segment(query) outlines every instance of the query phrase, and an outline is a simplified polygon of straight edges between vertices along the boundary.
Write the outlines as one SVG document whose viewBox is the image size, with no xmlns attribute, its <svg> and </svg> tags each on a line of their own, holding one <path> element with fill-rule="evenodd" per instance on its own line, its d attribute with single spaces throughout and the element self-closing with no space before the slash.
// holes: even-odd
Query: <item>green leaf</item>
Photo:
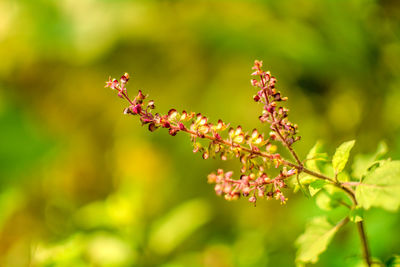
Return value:
<svg viewBox="0 0 400 267">
<path fill-rule="evenodd" d="M 326 155 L 328 154 L 321 152 L 323 151 L 323 147 L 322 142 L 318 141 L 317 142 L 309 152 L 306 158 L 306 161 L 305 166 L 310 170 L 319 172 L 320 170 L 317 164 L 318 161 L 327 161 L 328 156 Z"/>
<path fill-rule="evenodd" d="M 310 195 L 313 196 L 319 192 L 327 182 L 324 180 L 317 180 L 315 181 L 311 183 L 310 182 L 309 189 Z"/>
<path fill-rule="evenodd" d="M 334 186 L 330 184 L 326 184 L 320 191 L 316 196 L 316 203 L 318 207 L 322 210 L 329 211 L 338 207 L 342 204 L 346 204 L 351 207 L 351 203 L 349 203 L 349 199 L 347 195 L 341 190 Z"/>
<path fill-rule="evenodd" d="M 298 187 L 295 187 L 295 191 L 296 193 L 299 188 L 303 194 L 308 198 L 311 197 L 309 190 L 305 189 L 300 180 L 300 176 L 298 173 L 296 176 L 296 180 L 297 184 L 295 185 Z"/>
<path fill-rule="evenodd" d="M 364 209 L 362 207 L 358 206 L 356 207 L 350 211 L 349 215 L 350 221 L 354 222 L 355 223 L 359 222 L 363 220 Z"/>
<path fill-rule="evenodd" d="M 299 178 L 298 180 L 296 175 L 296 177 L 292 179 L 294 188 L 293 190 L 294 192 L 295 193 L 303 188 L 305 189 L 305 192 L 301 191 L 308 197 L 310 197 L 309 192 L 308 194 L 306 186 L 310 184 L 312 182 L 316 180 L 316 178 L 312 176 L 305 173 L 300 173 Z M 300 185 L 299 183 L 300 181 Z"/>
<path fill-rule="evenodd" d="M 350 177 L 348 173 L 346 171 L 342 171 L 342 172 L 338 174 L 337 178 L 339 182 L 348 182 L 350 181 Z"/>
<path fill-rule="evenodd" d="M 387 146 L 385 142 L 381 141 L 378 145 L 376 152 L 373 154 L 359 154 L 354 157 L 354 161 L 352 167 L 352 176 L 358 180 L 361 180 L 363 176 L 365 176 L 371 166 L 375 164 L 376 161 L 381 160 L 383 155 L 384 156 L 387 152 Z"/>
<path fill-rule="evenodd" d="M 367 174 L 366 175 L 361 184 L 358 185 L 356 189 L 356 197 L 360 206 L 367 210 L 371 207 L 377 207 L 385 209 L 389 211 L 396 211 L 400 205 L 400 161 L 388 161 Z"/>
<path fill-rule="evenodd" d="M 344 168 L 348 160 L 350 152 L 354 145 L 355 144 L 355 140 L 353 140 L 351 141 L 345 142 L 338 147 L 333 157 L 332 163 L 336 174 L 341 172 Z"/>
<path fill-rule="evenodd" d="M 339 226 L 334 226 L 328 222 L 326 217 L 318 217 L 313 219 L 307 224 L 305 232 L 296 240 L 296 245 L 298 248 L 296 256 L 296 262 L 308 263 L 306 262 L 316 263 L 318 260 L 318 256 L 326 250 L 329 243 L 339 228 Z"/>
</svg>

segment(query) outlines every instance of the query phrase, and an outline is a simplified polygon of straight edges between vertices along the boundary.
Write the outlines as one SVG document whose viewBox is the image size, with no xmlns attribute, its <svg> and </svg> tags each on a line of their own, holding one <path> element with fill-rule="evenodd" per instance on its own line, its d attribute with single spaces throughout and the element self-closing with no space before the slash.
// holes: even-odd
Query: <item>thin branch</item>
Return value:
<svg viewBox="0 0 400 267">
<path fill-rule="evenodd" d="M 361 240 L 362 246 L 363 257 L 368 267 L 371 266 L 371 260 L 370 253 L 368 245 L 368 243 L 364 226 L 363 221 L 359 221 L 361 222 L 357 222 L 357 227 L 359 235 Z"/>
</svg>

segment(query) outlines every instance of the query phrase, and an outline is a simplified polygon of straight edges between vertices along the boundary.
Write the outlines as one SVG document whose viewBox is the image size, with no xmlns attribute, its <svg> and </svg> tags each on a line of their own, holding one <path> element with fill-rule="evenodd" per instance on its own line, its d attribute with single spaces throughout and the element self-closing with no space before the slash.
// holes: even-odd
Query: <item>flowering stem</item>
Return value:
<svg viewBox="0 0 400 267">
<path fill-rule="evenodd" d="M 292 155 L 301 168 L 303 165 L 299 158 L 291 146 L 283 136 L 280 130 L 276 125 L 277 125 L 277 120 L 275 117 L 273 112 L 269 113 L 271 114 L 272 123 L 274 131 L 277 133 L 281 141 L 284 145 L 289 151 Z M 267 90 L 266 85 L 262 76 L 261 74 L 260 76 L 260 80 L 262 84 L 264 96 L 265 96 L 266 104 L 268 105 L 269 103 Z"/>
<path fill-rule="evenodd" d="M 290 175 L 281 175 L 273 179 L 266 178 L 262 180 L 262 183 L 256 186 L 269 184 L 273 184 L 275 191 L 279 193 L 283 203 L 286 201 L 285 197 L 281 194 L 279 188 L 276 188 L 278 183 L 296 173 L 299 185 L 301 187 L 298 176 L 302 172 L 306 173 L 318 179 L 324 180 L 345 192 L 350 198 L 353 203 L 352 207 L 346 204 L 346 206 L 352 209 L 358 205 L 354 190 L 350 186 L 356 186 L 356 183 L 348 182 L 341 183 L 337 179 L 337 175 L 333 178 L 324 175 L 306 168 L 292 147 L 292 143 L 298 139 L 293 139 L 294 133 L 285 133 L 285 129 L 278 127 L 278 124 L 283 122 L 279 115 L 275 116 L 274 111 L 270 111 L 268 107 L 271 104 L 268 99 L 268 94 L 263 77 L 261 77 L 262 89 L 259 94 L 265 94 L 265 110 L 270 113 L 270 118 L 271 128 L 281 142 L 290 152 L 296 162 L 296 164 L 283 158 L 278 154 L 274 154 L 263 152 L 258 148 L 249 143 L 249 148 L 239 143 L 244 141 L 235 142 L 231 139 L 227 140 L 222 139 L 219 135 L 211 131 L 211 135 L 202 133 L 192 129 L 187 129 L 183 124 L 170 121 L 166 121 L 163 127 L 170 129 L 170 134 L 173 135 L 180 131 L 185 132 L 196 138 L 205 138 L 210 140 L 214 143 L 224 145 L 250 154 L 250 156 L 257 156 L 271 160 L 276 160 L 277 164 L 294 168 L 298 172 L 293 171 Z M 124 81 L 123 86 L 119 87 L 114 84 L 114 81 L 109 81 L 107 86 L 118 90 L 119 96 L 129 102 L 132 108 L 131 113 L 139 115 L 147 120 L 143 123 L 148 123 L 152 122 L 154 127 L 155 118 L 147 110 L 143 110 L 141 105 L 144 97 L 141 93 L 132 101 L 129 97 L 124 86 L 129 78 L 123 75 Z M 371 259 L 363 221 L 356 223 L 361 242 L 363 257 L 367 266 L 371 266 Z M 239 188 L 243 181 L 235 180 L 225 177 L 225 181 L 236 185 L 234 191 Z M 251 188 L 247 187 L 247 195 L 253 190 L 253 200 L 248 200 L 255 203 L 256 199 L 255 192 L 261 188 L 255 187 Z M 341 227 L 349 221 L 348 217 L 338 223 L 336 227 Z M 278 187 L 283 187 L 283 183 Z M 253 184 L 257 184 L 255 181 Z"/>
</svg>

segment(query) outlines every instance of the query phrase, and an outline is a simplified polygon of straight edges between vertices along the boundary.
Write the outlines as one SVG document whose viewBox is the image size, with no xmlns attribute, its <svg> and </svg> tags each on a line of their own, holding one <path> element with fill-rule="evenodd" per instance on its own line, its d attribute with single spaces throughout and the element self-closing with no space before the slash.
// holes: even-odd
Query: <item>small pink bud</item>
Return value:
<svg viewBox="0 0 400 267">
<path fill-rule="evenodd" d="M 179 130 L 174 128 L 170 128 L 169 130 L 169 134 L 172 136 L 175 136 Z"/>
<path fill-rule="evenodd" d="M 165 121 L 162 123 L 162 127 L 166 128 L 170 128 L 171 127 L 171 123 L 170 125 L 169 121 Z"/>
<path fill-rule="evenodd" d="M 147 105 L 148 108 L 153 109 L 155 108 L 155 105 L 153 100 L 150 100 Z"/>
<path fill-rule="evenodd" d="M 199 122 L 200 125 L 205 125 L 207 123 L 208 119 L 206 117 L 202 117 L 200 121 Z"/>
<path fill-rule="evenodd" d="M 225 153 L 223 153 L 220 155 L 221 159 L 221 160 L 226 161 L 227 159 L 227 157 Z"/>
<path fill-rule="evenodd" d="M 214 189 L 217 195 L 221 195 L 222 193 L 222 186 L 220 184 L 216 184 L 218 185 L 215 185 Z"/>
<path fill-rule="evenodd" d="M 225 178 L 229 179 L 232 178 L 233 174 L 233 173 L 234 172 L 230 171 L 226 173 L 225 174 Z"/>
<path fill-rule="evenodd" d="M 255 102 L 259 102 L 260 100 L 260 96 L 259 95 L 255 95 L 254 94 L 253 99 Z"/>
<path fill-rule="evenodd" d="M 121 76 L 120 81 L 121 79 L 121 83 L 127 83 L 129 79 L 129 75 L 130 74 L 126 73 L 125 74 Z"/>
<path fill-rule="evenodd" d="M 137 99 L 139 103 L 145 99 L 146 98 L 143 94 L 141 90 L 138 91 L 138 96 L 137 94 L 136 99 Z"/>
<path fill-rule="evenodd" d="M 248 196 L 251 190 L 250 187 L 245 187 L 242 191 L 243 196 L 246 196 L 244 197 Z"/>
<path fill-rule="evenodd" d="M 251 137 L 253 138 L 251 139 L 256 139 L 259 135 L 259 134 L 257 129 L 253 129 Z"/>
<path fill-rule="evenodd" d="M 130 106 L 130 109 L 133 114 L 137 114 L 141 113 L 142 108 L 140 104 L 136 104 L 138 105 Z"/>
<path fill-rule="evenodd" d="M 178 125 L 179 125 L 180 130 L 185 130 L 186 129 L 183 123 L 180 122 Z"/>
<path fill-rule="evenodd" d="M 182 120 L 186 120 L 187 118 L 187 113 L 184 109 L 184 111 L 182 111 L 180 119 Z"/>
<path fill-rule="evenodd" d="M 297 170 L 296 172 L 296 169 L 290 169 L 287 173 L 288 177 L 289 176 L 296 174 Z"/>
<path fill-rule="evenodd" d="M 151 123 L 151 125 L 150 123 L 148 127 L 149 131 L 153 132 L 158 128 L 154 123 Z"/>
<path fill-rule="evenodd" d="M 249 198 L 249 202 L 254 203 L 256 203 L 256 199 L 257 200 L 255 196 L 253 196 Z"/>
</svg>

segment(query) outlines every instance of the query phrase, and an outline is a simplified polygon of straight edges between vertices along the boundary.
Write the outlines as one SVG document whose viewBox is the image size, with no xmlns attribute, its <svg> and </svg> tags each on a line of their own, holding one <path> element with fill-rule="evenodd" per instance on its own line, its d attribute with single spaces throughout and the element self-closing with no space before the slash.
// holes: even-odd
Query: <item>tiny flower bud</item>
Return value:
<svg viewBox="0 0 400 267">
<path fill-rule="evenodd" d="M 243 196 L 247 197 L 249 194 L 251 190 L 250 187 L 245 187 L 242 191 Z"/>
<path fill-rule="evenodd" d="M 249 202 L 254 203 L 255 203 L 257 199 L 255 198 L 257 197 L 253 196 L 249 198 Z"/>
<path fill-rule="evenodd" d="M 225 178 L 229 179 L 232 178 L 233 174 L 233 173 L 234 172 L 230 171 L 225 174 Z"/>
<path fill-rule="evenodd" d="M 212 174 L 209 174 L 207 178 L 208 178 L 208 183 L 215 183 L 217 179 L 217 175 L 214 173 L 210 173 Z"/>
<path fill-rule="evenodd" d="M 281 95 L 278 91 L 278 93 L 275 93 L 273 96 L 275 101 L 281 101 Z"/>
<path fill-rule="evenodd" d="M 155 108 L 155 105 L 153 100 L 150 100 L 147 105 L 148 108 L 153 109 Z"/>
<path fill-rule="evenodd" d="M 138 94 L 135 99 L 139 102 L 137 103 L 142 103 L 145 98 L 146 98 L 143 94 L 141 90 L 140 91 L 139 89 Z"/>
<path fill-rule="evenodd" d="M 170 128 L 169 130 L 169 134 L 172 136 L 175 136 L 179 130 L 174 128 Z"/>
<path fill-rule="evenodd" d="M 219 118 L 218 123 L 216 129 L 219 130 L 221 130 L 223 128 L 224 124 L 222 120 L 220 119 Z"/>
<path fill-rule="evenodd" d="M 153 132 L 158 128 L 154 123 L 150 123 L 148 127 L 149 131 Z"/>
<path fill-rule="evenodd" d="M 238 135 L 242 133 L 242 127 L 240 126 L 238 126 L 235 132 L 235 135 Z"/>
<path fill-rule="evenodd" d="M 220 158 L 221 156 L 221 160 L 226 161 L 227 159 L 227 157 L 225 153 L 221 153 Z"/>
<path fill-rule="evenodd" d="M 200 121 L 199 122 L 200 125 L 205 125 L 207 123 L 208 119 L 206 117 L 202 117 Z"/>
<path fill-rule="evenodd" d="M 186 120 L 187 118 L 187 113 L 184 109 L 184 111 L 182 111 L 180 119 L 182 120 Z"/>
<path fill-rule="evenodd" d="M 239 144 L 243 142 L 245 138 L 244 139 L 244 134 L 242 133 L 234 137 L 233 142 L 234 142 Z"/>
<path fill-rule="evenodd" d="M 230 128 L 228 134 L 230 138 L 233 138 L 235 134 L 235 130 L 232 128 Z"/>
<path fill-rule="evenodd" d="M 223 192 L 227 194 L 231 192 L 232 188 L 233 187 L 229 184 L 227 184 L 224 188 Z"/>
<path fill-rule="evenodd" d="M 230 201 L 232 200 L 232 196 L 228 194 L 225 194 L 224 196 L 225 200 Z"/>
<path fill-rule="evenodd" d="M 170 109 L 168 113 L 168 117 L 170 121 L 171 120 L 175 119 L 178 113 L 177 112 L 175 109 Z"/>
<path fill-rule="evenodd" d="M 258 197 L 263 198 L 264 196 L 264 191 L 259 188 L 258 191 L 258 195 L 257 193 Z"/>
<path fill-rule="evenodd" d="M 222 193 L 222 186 L 220 184 L 216 184 L 218 185 L 215 185 L 214 189 L 217 195 L 221 195 Z"/>
<path fill-rule="evenodd" d="M 183 123 L 180 122 L 178 125 L 179 125 L 180 130 L 185 130 L 186 129 Z"/>
<path fill-rule="evenodd" d="M 126 73 L 125 74 L 121 76 L 120 81 L 121 79 L 121 83 L 127 83 L 129 79 L 129 75 L 130 74 Z"/>
<path fill-rule="evenodd" d="M 131 106 L 129 107 L 132 113 L 134 114 L 138 114 L 140 113 L 142 109 L 141 105 L 137 104 L 138 105 Z"/>
<path fill-rule="evenodd" d="M 250 181 L 251 180 L 255 180 L 255 174 L 253 173 L 252 172 L 249 176 Z"/>
<path fill-rule="evenodd" d="M 232 192 L 230 193 L 231 199 L 232 200 L 237 200 L 239 198 L 240 194 L 239 192 Z"/>
<path fill-rule="evenodd" d="M 166 128 L 170 128 L 171 126 L 170 122 L 168 121 L 163 121 L 162 123 L 162 127 Z"/>
</svg>

